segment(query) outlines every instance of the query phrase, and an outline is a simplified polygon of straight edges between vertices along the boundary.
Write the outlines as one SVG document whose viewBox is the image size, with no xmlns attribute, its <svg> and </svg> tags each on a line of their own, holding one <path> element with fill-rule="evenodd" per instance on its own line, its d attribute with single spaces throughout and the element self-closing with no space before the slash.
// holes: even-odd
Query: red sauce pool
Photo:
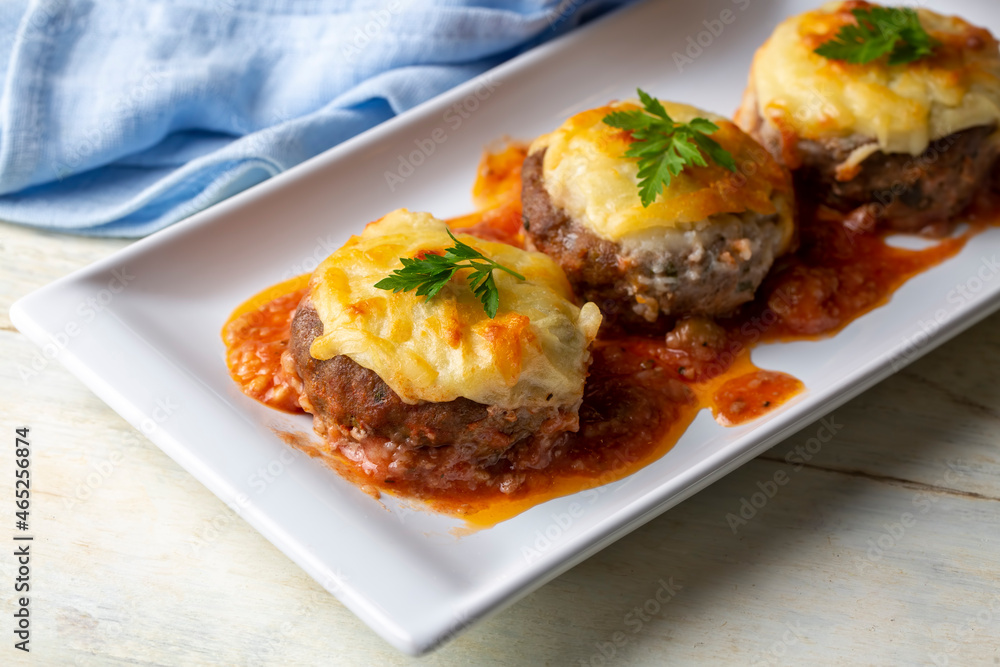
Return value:
<svg viewBox="0 0 1000 667">
<path fill-rule="evenodd" d="M 267 289 L 243 304 L 231 315 L 221 334 L 227 349 L 226 360 L 231 376 L 239 385 L 245 394 L 273 408 L 287 412 L 303 412 L 298 400 L 299 394 L 292 381 L 281 367 L 281 357 L 288 345 L 292 315 L 307 290 L 308 276 L 300 276 Z"/>
<path fill-rule="evenodd" d="M 911 277 L 956 254 L 970 237 L 995 220 L 993 201 L 984 201 L 972 213 L 972 225 L 962 236 L 944 239 L 923 250 L 906 250 L 889 245 L 883 233 L 852 230 L 840 214 L 824 209 L 800 211 L 799 248 L 777 261 L 753 301 L 725 320 L 687 319 L 664 338 L 602 336 L 594 345 L 592 364 L 581 412 L 581 431 L 565 435 L 556 455 L 546 466 L 530 470 L 523 485 L 510 496 L 493 490 L 424 496 L 417 481 L 394 479 L 390 485 L 362 472 L 340 456 L 329 442 L 318 446 L 308 438 L 285 434 L 287 442 L 325 460 L 365 489 L 423 500 L 435 510 L 464 517 L 470 526 L 490 526 L 539 503 L 621 479 L 663 456 L 677 441 L 700 410 L 709 408 L 718 422 L 729 427 L 757 419 L 805 390 L 800 381 L 786 374 L 757 368 L 750 360 L 750 350 L 759 342 L 813 339 L 834 334 L 861 315 L 887 302 L 894 291 Z M 291 412 L 301 411 L 295 386 L 281 367 L 281 355 L 288 343 L 292 314 L 307 285 L 307 275 L 263 291 L 236 310 L 223 329 L 230 372 L 246 394 L 274 408 Z M 520 201 L 520 167 L 526 153 L 525 145 L 512 144 L 483 156 L 473 194 L 479 212 L 449 221 L 450 226 L 484 238 L 523 247 Z"/>
</svg>

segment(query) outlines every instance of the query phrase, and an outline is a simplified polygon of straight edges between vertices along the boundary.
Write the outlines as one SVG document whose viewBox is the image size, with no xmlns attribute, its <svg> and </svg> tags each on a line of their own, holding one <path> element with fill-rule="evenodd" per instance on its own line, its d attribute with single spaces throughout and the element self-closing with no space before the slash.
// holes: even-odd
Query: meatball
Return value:
<svg viewBox="0 0 1000 667">
<path fill-rule="evenodd" d="M 721 129 L 712 136 L 735 157 L 739 170 L 735 174 L 717 165 L 687 168 L 648 208 L 639 204 L 635 160 L 624 157 L 630 138 L 602 123 L 604 114 L 623 105 L 588 111 L 568 120 L 559 130 L 536 141 L 522 168 L 522 194 L 525 234 L 529 246 L 548 254 L 562 266 L 579 298 L 598 304 L 607 324 L 628 333 L 665 333 L 677 318 L 688 315 L 723 316 L 751 299 L 777 256 L 789 249 L 794 234 L 792 185 L 786 171 L 765 151 L 732 123 L 712 117 Z M 673 117 L 686 121 L 707 114 L 691 107 L 666 103 Z"/>
<path fill-rule="evenodd" d="M 777 214 L 718 214 L 689 230 L 657 229 L 615 242 L 601 238 L 553 204 L 541 181 L 544 149 L 528 156 L 522 170 L 523 185 L 522 196 L 526 235 L 534 248 L 551 256 L 562 266 L 579 297 L 597 304 L 608 322 L 630 331 L 666 331 L 674 318 L 683 315 L 721 315 L 750 300 L 771 266 L 781 246 L 782 234 Z"/>
<path fill-rule="evenodd" d="M 786 161 L 788 135 L 763 120 L 755 109 L 740 118 L 752 117 L 750 121 L 742 121 L 743 127 L 778 159 L 791 163 L 796 188 L 802 198 L 857 217 L 856 226 L 869 229 L 878 227 L 905 232 L 919 232 L 936 235 L 947 232 L 952 221 L 968 208 L 977 195 L 990 186 L 991 174 L 1000 162 L 1000 147 L 996 125 L 972 127 L 932 141 L 924 151 L 916 156 L 905 153 L 887 153 L 879 149 L 869 136 L 854 135 L 846 138 L 830 137 L 817 140 L 799 139 L 794 141 L 794 157 Z M 871 152 L 859 164 L 852 164 L 851 159 L 859 151 Z"/>
<path fill-rule="evenodd" d="M 323 324 L 307 297 L 295 312 L 289 344 L 290 359 L 302 384 L 303 407 L 314 416 L 315 429 L 326 437 L 337 438 L 340 452 L 382 481 L 404 478 L 428 490 L 451 490 L 493 485 L 512 491 L 519 483 L 516 474 L 496 473 L 510 467 L 515 454 L 519 465 L 531 464 L 540 467 L 547 463 L 563 432 L 578 428 L 577 406 L 552 406 L 535 409 L 520 408 L 513 410 L 484 405 L 462 397 L 446 402 L 405 403 L 375 372 L 361 366 L 343 354 L 322 361 L 310 356 L 310 345 L 323 331 Z M 533 436 L 529 452 L 515 446 Z"/>
<path fill-rule="evenodd" d="M 890 64 L 886 56 L 861 64 L 826 58 L 815 51 L 843 27 L 860 21 L 875 4 L 854 1 L 830 4 L 791 18 L 779 25 L 755 56 L 737 122 L 792 171 L 801 198 L 849 214 L 852 228 L 881 228 L 907 232 L 943 233 L 989 183 L 1000 153 L 1000 48 L 990 32 L 955 17 L 947 17 L 925 9 L 916 10 L 919 23 L 937 43 L 930 54 L 908 62 Z"/>
<path fill-rule="evenodd" d="M 513 493 L 524 481 L 527 469 L 545 467 L 565 439 L 560 436 L 579 427 L 578 412 L 591 359 L 589 349 L 602 320 L 595 304 L 574 305 L 569 284 L 560 268 L 546 255 L 466 235 L 450 236 L 446 224 L 427 214 L 399 209 L 374 222 L 321 263 L 312 276 L 308 292 L 296 309 L 281 367 L 299 380 L 300 405 L 314 416 L 314 429 L 325 437 L 330 449 L 346 457 L 375 484 L 389 484 L 410 497 L 433 497 L 445 493 L 471 491 Z M 489 314 L 468 283 L 467 269 L 449 279 L 432 297 L 377 286 L 411 259 L 443 254 L 458 241 L 516 273 L 493 271 L 496 311 Z"/>
</svg>

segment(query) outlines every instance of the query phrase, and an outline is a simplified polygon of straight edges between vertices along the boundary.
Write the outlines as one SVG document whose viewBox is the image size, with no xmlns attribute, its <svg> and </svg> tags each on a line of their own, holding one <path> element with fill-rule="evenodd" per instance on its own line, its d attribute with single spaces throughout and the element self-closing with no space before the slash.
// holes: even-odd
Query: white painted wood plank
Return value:
<svg viewBox="0 0 1000 667">
<path fill-rule="evenodd" d="M 9 314 L 10 305 L 22 296 L 59 278 L 94 262 L 133 242 L 122 239 L 99 239 L 55 234 L 34 229 L 0 222 L 0 310 L 0 329 L 12 329 Z"/>
</svg>

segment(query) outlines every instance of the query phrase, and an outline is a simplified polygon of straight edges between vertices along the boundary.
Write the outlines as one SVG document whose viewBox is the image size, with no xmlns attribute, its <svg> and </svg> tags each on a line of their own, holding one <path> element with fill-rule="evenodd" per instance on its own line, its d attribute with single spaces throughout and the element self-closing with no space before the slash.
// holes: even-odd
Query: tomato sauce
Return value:
<svg viewBox="0 0 1000 667">
<path fill-rule="evenodd" d="M 296 378 L 290 377 L 282 367 L 281 358 L 289 343 L 292 317 L 299 302 L 306 293 L 309 275 L 305 275 L 276 285 L 262 292 L 240 306 L 230 317 L 223 329 L 222 336 L 227 350 L 226 359 L 230 374 L 245 394 L 273 408 L 292 413 L 301 412 Z"/>
<path fill-rule="evenodd" d="M 805 391 L 802 382 L 786 374 L 755 367 L 749 351 L 760 342 L 814 339 L 832 335 L 863 314 L 887 302 L 895 290 L 913 276 L 956 254 L 971 236 L 996 220 L 994 201 L 984 199 L 967 217 L 973 221 L 964 234 L 942 240 L 923 250 L 907 250 L 890 245 L 884 232 L 854 229 L 841 213 L 800 206 L 798 250 L 778 259 L 754 300 L 726 319 L 683 318 L 667 336 L 653 337 L 603 335 L 593 344 L 593 359 L 580 412 L 580 431 L 564 434 L 547 465 L 530 468 L 523 484 L 509 496 L 492 487 L 483 491 L 427 496 L 415 480 L 398 479 L 380 485 L 341 456 L 328 444 L 317 446 L 307 438 L 284 436 L 295 446 L 323 459 L 364 488 L 422 500 L 435 510 L 464 517 L 470 526 L 490 526 L 547 500 L 616 481 L 659 459 L 674 445 L 700 410 L 709 408 L 720 425 L 733 426 L 759 418 Z M 296 378 L 290 378 L 281 363 L 296 305 L 306 289 L 307 275 L 262 292 L 235 311 L 223 329 L 230 372 L 246 394 L 276 409 L 299 412 Z M 488 239 L 523 247 L 520 199 L 520 170 L 527 148 L 513 143 L 483 156 L 473 194 L 478 212 L 448 221 L 452 227 Z M 505 459 L 489 472 L 501 475 L 513 464 Z M 517 450 L 507 458 L 517 460 Z"/>
</svg>

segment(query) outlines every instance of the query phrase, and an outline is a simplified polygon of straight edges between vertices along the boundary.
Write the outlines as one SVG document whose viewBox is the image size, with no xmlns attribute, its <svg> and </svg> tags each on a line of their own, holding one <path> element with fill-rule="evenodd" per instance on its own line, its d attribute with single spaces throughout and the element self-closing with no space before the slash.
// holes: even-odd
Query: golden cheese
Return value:
<svg viewBox="0 0 1000 667">
<path fill-rule="evenodd" d="M 890 66 L 886 57 L 862 65 L 827 59 L 812 51 L 835 36 L 842 26 L 855 20 L 849 9 L 868 6 L 862 2 L 834 2 L 782 22 L 755 55 L 749 80 L 760 115 L 784 134 L 812 140 L 855 135 L 874 139 L 884 152 L 919 154 L 934 140 L 971 127 L 995 124 L 1000 118 L 1000 49 L 989 31 L 971 25 L 959 18 L 946 16 L 924 9 L 917 10 L 923 28 L 942 43 L 931 56 L 906 64 Z"/>
<path fill-rule="evenodd" d="M 460 234 L 456 238 L 526 277 L 525 282 L 496 269 L 493 274 L 500 294 L 500 310 L 492 320 L 468 287 L 468 271 L 461 271 L 430 301 L 412 291 L 397 293 L 375 288 L 374 284 L 402 266 L 399 258 L 443 251 L 452 245 L 444 223 L 427 214 L 399 209 L 368 225 L 360 236 L 354 236 L 315 270 L 310 283 L 310 296 L 325 329 L 313 342 L 309 352 L 320 361 L 342 354 L 378 374 L 406 403 L 444 402 L 463 397 L 479 403 L 510 409 L 550 406 L 575 406 L 582 398 L 589 359 L 589 345 L 596 336 L 602 317 L 595 304 L 573 305 L 571 288 L 561 268 L 545 255 Z"/>
<path fill-rule="evenodd" d="M 630 100 L 576 114 L 552 133 L 539 137 L 531 146 L 532 153 L 545 149 L 542 175 L 544 186 L 553 204 L 600 237 L 617 242 L 653 229 L 690 230 L 708 225 L 710 216 L 750 211 L 764 215 L 778 214 L 784 233 L 783 249 L 793 238 L 792 187 L 788 173 L 753 139 L 728 120 L 687 105 L 661 102 L 674 121 L 688 122 L 697 117 L 707 118 L 721 128 L 710 136 L 735 157 L 738 169 L 735 173 L 709 160 L 707 167 L 689 166 L 671 182 L 650 206 L 644 208 L 639 197 L 637 159 L 623 157 L 632 140 L 628 133 L 605 124 L 602 120 L 611 111 L 641 109 L 638 101 Z"/>
</svg>

